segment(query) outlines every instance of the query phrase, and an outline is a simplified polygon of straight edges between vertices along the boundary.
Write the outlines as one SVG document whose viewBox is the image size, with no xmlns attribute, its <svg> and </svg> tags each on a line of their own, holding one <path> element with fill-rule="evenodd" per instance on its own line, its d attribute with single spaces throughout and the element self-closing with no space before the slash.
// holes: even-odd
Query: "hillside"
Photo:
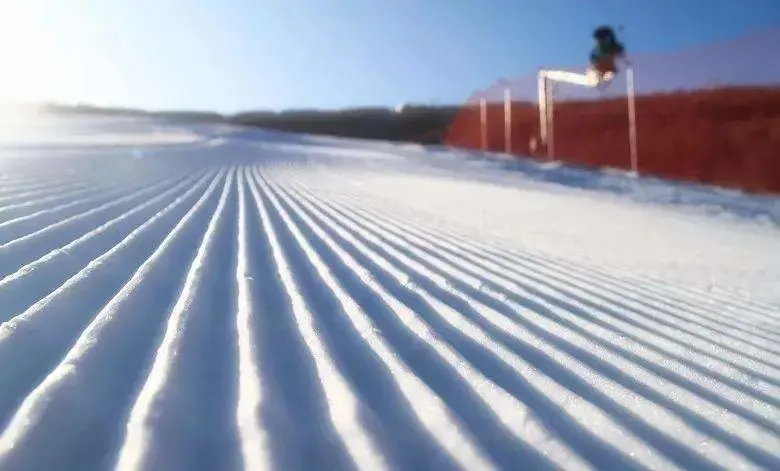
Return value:
<svg viewBox="0 0 780 471">
<path fill-rule="evenodd" d="M 780 193 L 780 87 L 724 87 L 703 90 L 642 95 L 637 98 L 637 121 L 640 172 L 644 174 L 761 192 Z M 137 110 L 50 106 L 46 110 L 60 114 L 74 112 L 104 113 L 124 115 L 150 114 L 161 117 L 205 121 L 220 121 L 275 130 L 358 138 L 448 145 L 454 147 L 477 148 L 481 147 L 479 108 L 471 106 L 408 106 L 399 111 L 383 108 L 372 108 L 339 110 L 254 111 L 225 116 L 214 113 L 185 111 L 149 113 Z M 628 138 L 625 99 L 613 98 L 599 101 L 572 100 L 556 105 L 556 159 L 575 164 L 601 167 L 628 168 Z M 531 139 L 538 135 L 538 116 L 535 104 L 527 102 L 514 103 L 512 114 L 513 154 L 526 156 L 534 155 L 544 160 L 544 149 L 532 149 Z M 488 150 L 504 152 L 503 104 L 494 104 L 488 111 L 489 133 Z"/>
</svg>

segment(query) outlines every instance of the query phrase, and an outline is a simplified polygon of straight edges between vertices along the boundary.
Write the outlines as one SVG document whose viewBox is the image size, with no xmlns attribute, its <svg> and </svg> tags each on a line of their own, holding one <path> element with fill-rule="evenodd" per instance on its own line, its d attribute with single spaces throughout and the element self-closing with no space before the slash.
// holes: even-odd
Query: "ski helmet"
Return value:
<svg viewBox="0 0 780 471">
<path fill-rule="evenodd" d="M 600 41 L 609 40 L 615 40 L 615 34 L 613 29 L 609 26 L 600 26 L 594 30 L 593 34 L 593 38 Z"/>
</svg>

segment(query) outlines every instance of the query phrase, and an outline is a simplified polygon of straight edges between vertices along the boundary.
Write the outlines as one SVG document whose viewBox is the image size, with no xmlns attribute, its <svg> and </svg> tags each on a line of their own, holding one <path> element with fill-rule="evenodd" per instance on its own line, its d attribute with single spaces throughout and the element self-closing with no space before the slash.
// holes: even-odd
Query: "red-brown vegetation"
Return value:
<svg viewBox="0 0 780 471">
<path fill-rule="evenodd" d="M 667 178 L 694 181 L 757 192 L 780 193 L 780 87 L 729 87 L 724 88 L 638 96 L 636 102 L 639 173 Z M 558 102 L 555 106 L 555 159 L 563 162 L 599 167 L 629 168 L 629 152 L 627 102 L 625 98 L 600 101 L 576 101 Z M 544 159 L 545 149 L 532 150 L 531 140 L 539 135 L 538 109 L 534 103 L 514 103 L 512 109 L 512 138 L 511 153 Z M 479 148 L 481 144 L 479 105 L 463 108 L 452 122 L 445 139 L 446 144 L 458 147 Z M 488 107 L 488 150 L 501 152 L 505 151 L 504 106 L 496 104 Z"/>
</svg>

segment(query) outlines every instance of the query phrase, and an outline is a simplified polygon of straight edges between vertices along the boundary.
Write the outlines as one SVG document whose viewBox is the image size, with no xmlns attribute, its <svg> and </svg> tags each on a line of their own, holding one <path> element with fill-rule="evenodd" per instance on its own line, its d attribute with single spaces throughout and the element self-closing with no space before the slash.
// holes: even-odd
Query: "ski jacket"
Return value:
<svg viewBox="0 0 780 471">
<path fill-rule="evenodd" d="M 597 42 L 597 44 L 591 52 L 590 56 L 591 62 L 596 62 L 622 55 L 624 51 L 623 45 L 614 39 L 608 39 Z"/>
</svg>

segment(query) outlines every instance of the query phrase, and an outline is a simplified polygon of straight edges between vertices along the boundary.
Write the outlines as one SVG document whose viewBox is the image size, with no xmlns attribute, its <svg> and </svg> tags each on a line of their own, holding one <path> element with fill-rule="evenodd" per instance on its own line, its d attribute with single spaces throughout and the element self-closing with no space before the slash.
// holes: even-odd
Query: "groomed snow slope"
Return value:
<svg viewBox="0 0 780 471">
<path fill-rule="evenodd" d="M 339 469 L 468 470 L 717 470 L 780 469 L 780 238 L 778 200 L 631 178 L 416 147 L 268 133 L 224 127 L 108 120 L 84 122 L 41 147 L 16 139 L 0 156 L 0 470 L 334 470 Z"/>
</svg>

